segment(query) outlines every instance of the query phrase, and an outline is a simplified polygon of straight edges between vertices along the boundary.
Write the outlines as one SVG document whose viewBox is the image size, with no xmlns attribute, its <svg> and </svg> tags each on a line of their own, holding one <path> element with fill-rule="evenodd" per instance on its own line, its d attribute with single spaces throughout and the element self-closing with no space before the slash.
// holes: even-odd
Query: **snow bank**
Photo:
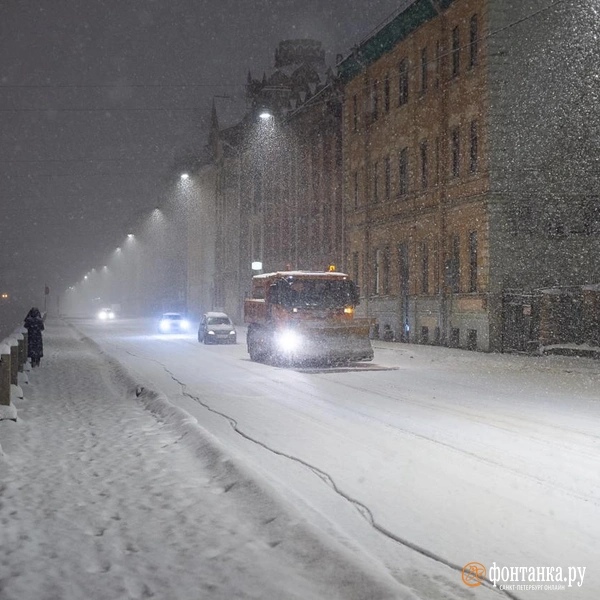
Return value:
<svg viewBox="0 0 600 600">
<path fill-rule="evenodd" d="M 0 420 L 17 420 L 17 412 L 16 407 L 12 404 L 8 405 L 0 405 Z M 2 448 L 0 444 L 0 455 L 2 452 Z"/>
</svg>

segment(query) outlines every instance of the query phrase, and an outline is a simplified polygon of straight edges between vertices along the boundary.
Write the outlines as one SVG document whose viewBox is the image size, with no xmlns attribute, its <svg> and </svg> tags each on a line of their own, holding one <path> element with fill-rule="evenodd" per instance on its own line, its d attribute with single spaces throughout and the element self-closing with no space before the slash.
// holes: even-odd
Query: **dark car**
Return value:
<svg viewBox="0 0 600 600">
<path fill-rule="evenodd" d="M 176 333 L 187 332 L 190 327 L 190 323 L 184 316 L 179 313 L 164 313 L 159 322 L 158 328 L 161 333 Z"/>
<path fill-rule="evenodd" d="M 198 341 L 206 344 L 215 343 L 237 343 L 237 338 L 236 331 L 233 323 L 226 313 L 219 312 L 208 312 L 201 317 L 198 333 Z"/>
</svg>

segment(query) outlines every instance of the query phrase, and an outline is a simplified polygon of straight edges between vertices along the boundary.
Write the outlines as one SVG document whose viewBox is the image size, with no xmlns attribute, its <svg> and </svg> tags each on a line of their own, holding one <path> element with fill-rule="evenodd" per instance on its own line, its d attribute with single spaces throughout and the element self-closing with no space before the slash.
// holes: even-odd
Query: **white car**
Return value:
<svg viewBox="0 0 600 600">
<path fill-rule="evenodd" d="M 237 341 L 236 331 L 233 323 L 226 313 L 218 312 L 208 312 L 203 315 L 200 322 L 198 333 L 198 341 L 205 344 L 216 343 L 228 343 L 235 344 Z"/>
<path fill-rule="evenodd" d="M 159 322 L 158 328 L 161 333 L 176 333 L 187 332 L 190 327 L 190 323 L 182 314 L 169 312 L 163 314 Z"/>
</svg>

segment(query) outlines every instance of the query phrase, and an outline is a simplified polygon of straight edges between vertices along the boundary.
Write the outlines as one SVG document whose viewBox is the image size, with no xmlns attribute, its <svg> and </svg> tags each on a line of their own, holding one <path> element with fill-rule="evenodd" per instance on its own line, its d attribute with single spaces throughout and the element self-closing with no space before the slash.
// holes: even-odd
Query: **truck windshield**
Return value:
<svg viewBox="0 0 600 600">
<path fill-rule="evenodd" d="M 293 279 L 288 281 L 281 295 L 281 304 L 288 308 L 308 308 L 323 309 L 340 308 L 358 304 L 358 294 L 356 286 L 352 281 L 344 280 L 325 280 Z"/>
</svg>

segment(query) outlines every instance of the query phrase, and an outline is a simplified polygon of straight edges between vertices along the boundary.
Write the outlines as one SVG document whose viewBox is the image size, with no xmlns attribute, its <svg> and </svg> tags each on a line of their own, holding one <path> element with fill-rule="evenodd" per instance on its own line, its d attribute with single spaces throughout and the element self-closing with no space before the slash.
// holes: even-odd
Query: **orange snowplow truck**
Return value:
<svg viewBox="0 0 600 600">
<path fill-rule="evenodd" d="M 372 320 L 355 318 L 354 311 L 359 302 L 358 288 L 346 274 L 335 272 L 282 271 L 254 276 L 252 284 L 252 298 L 244 300 L 244 321 L 248 324 L 247 341 L 249 355 L 252 361 L 271 361 L 293 363 L 311 361 L 334 363 L 373 359 L 373 350 L 369 336 Z"/>
</svg>

